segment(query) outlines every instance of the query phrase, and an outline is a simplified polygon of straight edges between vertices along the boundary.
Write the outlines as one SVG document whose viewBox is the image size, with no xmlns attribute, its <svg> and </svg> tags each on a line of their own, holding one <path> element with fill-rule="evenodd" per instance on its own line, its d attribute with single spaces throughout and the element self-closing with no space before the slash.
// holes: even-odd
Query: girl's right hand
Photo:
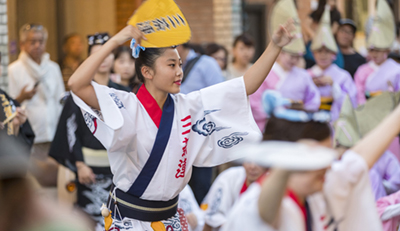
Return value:
<svg viewBox="0 0 400 231">
<path fill-rule="evenodd" d="M 119 45 L 120 45 L 124 44 L 127 41 L 131 40 L 133 38 L 137 41 L 138 45 L 142 39 L 147 40 L 141 31 L 135 27 L 131 25 L 128 25 L 120 31 L 114 36 L 110 39 L 114 41 Z"/>
</svg>

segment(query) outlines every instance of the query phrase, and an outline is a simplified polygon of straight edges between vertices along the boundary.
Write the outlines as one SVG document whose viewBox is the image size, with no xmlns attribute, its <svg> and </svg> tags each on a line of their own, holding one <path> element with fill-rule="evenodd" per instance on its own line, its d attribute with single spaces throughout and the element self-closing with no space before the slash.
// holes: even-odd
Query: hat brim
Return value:
<svg viewBox="0 0 400 231">
<path fill-rule="evenodd" d="M 269 168 L 279 168 L 298 171 L 306 171 L 323 169 L 329 167 L 337 157 L 337 153 L 333 150 L 319 146 L 311 146 L 300 143 L 280 141 L 267 141 L 259 143 L 255 143 L 242 146 L 237 152 L 246 153 L 246 157 L 240 160 L 244 162 L 253 162 L 261 166 Z"/>
</svg>

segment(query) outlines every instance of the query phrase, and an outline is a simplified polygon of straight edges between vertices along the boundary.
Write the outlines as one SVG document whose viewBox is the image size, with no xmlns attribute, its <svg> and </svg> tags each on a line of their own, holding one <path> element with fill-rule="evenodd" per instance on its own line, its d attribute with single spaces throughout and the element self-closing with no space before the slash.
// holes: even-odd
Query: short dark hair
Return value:
<svg viewBox="0 0 400 231">
<path fill-rule="evenodd" d="M 155 70 L 154 67 L 155 62 L 159 57 L 163 55 L 163 53 L 169 48 L 146 48 L 144 51 L 140 49 L 139 57 L 136 59 L 135 64 L 135 69 L 136 75 L 140 81 L 144 83 L 144 77 L 142 74 L 141 69 L 144 65 L 145 66 L 149 67 Z"/>
<path fill-rule="evenodd" d="M 330 127 L 328 123 L 323 123 L 314 121 L 304 122 L 294 122 L 283 119 L 278 118 L 272 115 L 271 117 L 266 125 L 264 134 L 263 135 L 263 140 L 289 141 L 294 142 L 298 141 L 302 139 L 310 139 L 318 141 L 322 141 L 325 140 L 331 136 L 331 131 Z"/>
<path fill-rule="evenodd" d="M 205 54 L 209 56 L 210 56 L 219 51 L 222 50 L 224 51 L 226 59 L 228 57 L 228 53 L 227 49 L 223 46 L 216 43 L 211 43 L 207 45 L 205 49 Z M 224 65 L 223 70 L 225 70 L 227 66 L 227 60 L 225 63 L 225 67 Z"/>
<path fill-rule="evenodd" d="M 115 60 L 116 61 L 122 54 L 127 53 L 132 60 L 134 61 L 136 60 L 132 55 L 132 50 L 130 47 L 126 46 L 123 45 L 116 48 L 113 52 Z M 129 79 L 129 87 L 133 88 L 136 84 L 135 82 L 136 76 L 136 69 L 135 72 L 132 78 Z M 111 71 L 113 73 L 115 73 L 114 69 L 114 65 Z"/>
<path fill-rule="evenodd" d="M 121 56 L 121 54 L 125 53 L 129 53 L 130 54 L 130 58 L 134 60 L 136 59 L 131 55 L 132 53 L 132 49 L 130 47 L 126 46 L 121 46 L 117 47 L 113 52 L 116 60 L 117 59 Z"/>
<path fill-rule="evenodd" d="M 81 39 L 81 35 L 77 33 L 73 33 L 66 35 L 63 40 L 63 43 L 61 44 L 66 45 L 71 38 L 76 37 L 80 37 Z"/>
<path fill-rule="evenodd" d="M 235 38 L 233 45 L 234 48 L 240 40 L 242 42 L 247 46 L 250 47 L 254 47 L 255 45 L 254 40 L 251 35 L 247 34 L 248 33 L 244 33 L 240 35 Z"/>
<path fill-rule="evenodd" d="M 326 4 L 327 4 L 327 0 L 319 0 L 317 9 L 310 14 L 310 16 L 315 23 L 319 23 L 325 10 Z M 330 17 L 331 25 L 333 25 L 336 21 L 338 24 L 341 18 L 341 15 L 338 9 L 335 6 L 335 8 L 330 10 Z"/>
</svg>

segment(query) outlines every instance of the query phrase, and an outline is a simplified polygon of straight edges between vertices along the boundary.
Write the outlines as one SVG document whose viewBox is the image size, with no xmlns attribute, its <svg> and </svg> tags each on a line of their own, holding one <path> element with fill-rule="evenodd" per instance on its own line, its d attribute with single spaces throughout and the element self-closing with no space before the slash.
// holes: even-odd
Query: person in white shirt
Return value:
<svg viewBox="0 0 400 231">
<path fill-rule="evenodd" d="M 204 217 L 205 223 L 203 231 L 216 231 L 221 230 L 228 217 L 229 213 L 235 204 L 252 183 L 265 176 L 268 169 L 251 162 L 247 162 L 242 165 L 229 168 L 221 173 L 216 179 L 210 189 L 200 207 L 204 210 Z"/>
<path fill-rule="evenodd" d="M 20 40 L 21 52 L 17 60 L 9 65 L 8 72 L 10 96 L 16 99 L 22 106 L 26 107 L 27 115 L 36 136 L 34 142 L 32 153 L 32 160 L 38 169 L 35 175 L 41 184 L 45 186 L 55 185 L 57 174 L 57 166 L 56 162 L 48 157 L 48 153 L 52 139 L 55 133 L 58 120 L 62 107 L 59 101 L 64 91 L 64 86 L 60 68 L 56 63 L 50 60 L 49 54 L 45 52 L 48 35 L 47 30 L 42 25 L 34 24 L 26 24 L 20 30 Z"/>
</svg>

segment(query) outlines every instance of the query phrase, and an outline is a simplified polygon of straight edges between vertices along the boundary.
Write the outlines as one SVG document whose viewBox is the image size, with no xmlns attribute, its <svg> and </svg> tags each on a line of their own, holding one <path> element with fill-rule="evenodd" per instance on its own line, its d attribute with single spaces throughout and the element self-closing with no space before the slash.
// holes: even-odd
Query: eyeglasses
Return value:
<svg viewBox="0 0 400 231">
<path fill-rule="evenodd" d="M 23 31 L 29 31 L 33 29 L 39 30 L 43 30 L 43 26 L 39 24 L 27 24 L 23 27 Z"/>
</svg>

